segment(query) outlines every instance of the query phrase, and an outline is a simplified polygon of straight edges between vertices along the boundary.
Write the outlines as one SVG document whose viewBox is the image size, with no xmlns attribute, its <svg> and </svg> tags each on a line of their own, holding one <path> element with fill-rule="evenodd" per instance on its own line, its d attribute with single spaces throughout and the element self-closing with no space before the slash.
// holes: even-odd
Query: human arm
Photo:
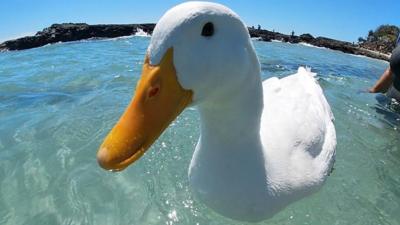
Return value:
<svg viewBox="0 0 400 225">
<path fill-rule="evenodd" d="M 391 85 L 393 81 L 393 76 L 390 67 L 388 67 L 375 84 L 375 85 L 368 90 L 371 93 L 383 93 L 387 91 Z"/>
</svg>

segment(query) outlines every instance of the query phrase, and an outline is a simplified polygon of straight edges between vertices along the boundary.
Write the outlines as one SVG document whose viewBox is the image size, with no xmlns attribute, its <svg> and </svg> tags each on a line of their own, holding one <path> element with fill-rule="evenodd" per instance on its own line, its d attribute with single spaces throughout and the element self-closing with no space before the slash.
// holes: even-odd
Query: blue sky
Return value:
<svg viewBox="0 0 400 225">
<path fill-rule="evenodd" d="M 322 36 L 349 41 L 356 41 L 358 37 L 367 35 L 368 30 L 373 29 L 382 24 L 391 24 L 400 26 L 400 0 L 394 0 L 314 0 L 276 0 L 252 1 L 238 0 L 234 1 L 224 0 L 215 1 L 226 5 L 239 14 L 244 22 L 249 26 L 260 24 L 263 28 L 289 34 L 293 29 L 296 34 L 309 33 L 315 36 Z M 147 0 L 143 1 L 123 0 L 1 0 L 2 11 L 0 15 L 0 42 L 9 39 L 33 34 L 54 23 L 71 22 L 85 22 L 90 24 L 109 23 L 133 23 L 156 22 L 166 10 L 183 1 L 171 0 Z"/>
</svg>

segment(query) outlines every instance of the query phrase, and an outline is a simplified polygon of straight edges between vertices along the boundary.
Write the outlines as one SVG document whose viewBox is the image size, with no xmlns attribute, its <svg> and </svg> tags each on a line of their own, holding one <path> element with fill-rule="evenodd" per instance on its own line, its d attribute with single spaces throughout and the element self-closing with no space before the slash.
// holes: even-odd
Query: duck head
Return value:
<svg viewBox="0 0 400 225">
<path fill-rule="evenodd" d="M 203 104 L 212 102 L 218 104 L 222 96 L 228 96 L 236 92 L 247 79 L 252 70 L 260 71 L 259 64 L 249 37 L 248 31 L 245 25 L 233 11 L 219 4 L 204 2 L 188 2 L 179 5 L 167 11 L 157 24 L 153 33 L 144 63 L 141 77 L 137 85 L 134 97 L 117 123 L 105 139 L 98 152 L 97 156 L 99 164 L 105 169 L 118 171 L 125 168 L 143 155 L 144 153 L 176 117 L 189 105 Z"/>
</svg>

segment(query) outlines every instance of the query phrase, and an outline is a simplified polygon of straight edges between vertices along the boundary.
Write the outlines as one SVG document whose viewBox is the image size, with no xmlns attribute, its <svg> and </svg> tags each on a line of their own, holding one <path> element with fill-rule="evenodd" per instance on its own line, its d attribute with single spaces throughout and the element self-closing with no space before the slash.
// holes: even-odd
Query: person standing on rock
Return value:
<svg viewBox="0 0 400 225">
<path fill-rule="evenodd" d="M 400 34 L 399 34 L 396 42 L 396 46 L 392 53 L 390 60 L 390 65 L 381 76 L 374 86 L 369 89 L 370 94 L 371 93 L 386 93 L 387 98 L 388 97 L 393 98 L 400 102 Z"/>
</svg>

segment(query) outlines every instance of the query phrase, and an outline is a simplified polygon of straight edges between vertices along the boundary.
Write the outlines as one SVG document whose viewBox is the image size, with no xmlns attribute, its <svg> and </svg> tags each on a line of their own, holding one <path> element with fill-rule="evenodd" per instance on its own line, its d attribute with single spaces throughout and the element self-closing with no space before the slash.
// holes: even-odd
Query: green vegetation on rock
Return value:
<svg viewBox="0 0 400 225">
<path fill-rule="evenodd" d="M 374 30 L 376 31 L 370 30 L 367 35 L 366 38 L 361 37 L 358 39 L 360 46 L 365 48 L 371 50 L 377 51 L 385 53 L 391 53 L 391 52 L 395 47 L 395 43 L 400 32 L 400 28 L 396 26 L 392 25 L 381 25 Z"/>
</svg>

